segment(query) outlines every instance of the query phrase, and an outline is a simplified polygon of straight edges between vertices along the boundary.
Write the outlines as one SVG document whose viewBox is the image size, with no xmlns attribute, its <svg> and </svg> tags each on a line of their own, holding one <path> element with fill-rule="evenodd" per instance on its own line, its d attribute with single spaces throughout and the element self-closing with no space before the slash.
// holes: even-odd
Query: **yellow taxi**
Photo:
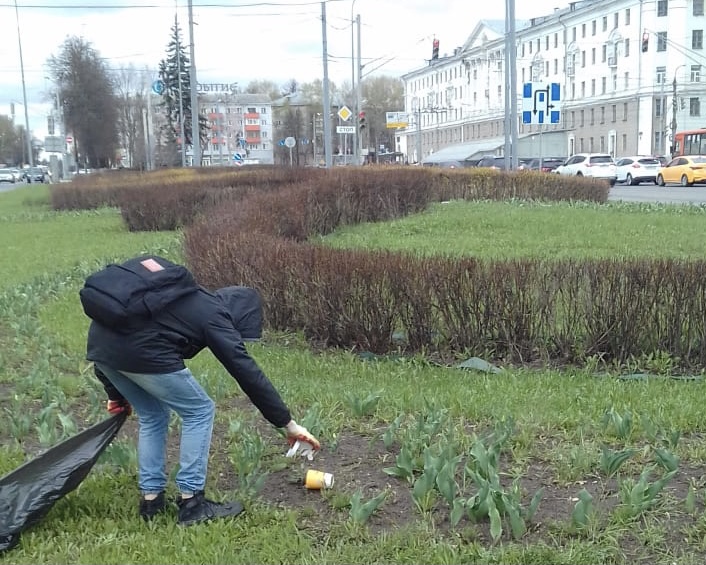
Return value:
<svg viewBox="0 0 706 565">
<path fill-rule="evenodd" d="M 683 186 L 690 186 L 696 183 L 706 183 L 706 156 L 699 155 L 683 156 L 676 157 L 658 170 L 656 181 L 659 186 L 664 186 L 667 184 L 680 184 Z"/>
</svg>

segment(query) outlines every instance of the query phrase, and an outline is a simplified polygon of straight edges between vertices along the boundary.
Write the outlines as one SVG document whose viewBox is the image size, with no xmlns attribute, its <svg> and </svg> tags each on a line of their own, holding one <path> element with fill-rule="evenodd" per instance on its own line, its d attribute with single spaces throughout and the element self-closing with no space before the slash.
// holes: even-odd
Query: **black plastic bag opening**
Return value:
<svg viewBox="0 0 706 565">
<path fill-rule="evenodd" d="M 85 478 L 101 454 L 114 438 L 127 418 L 127 414 L 123 412 L 105 420 L 67 439 L 11 472 L 0 479 L 0 553 L 13 548 L 19 541 L 21 532 L 37 522 L 48 512 L 55 502 L 76 488 Z"/>
</svg>

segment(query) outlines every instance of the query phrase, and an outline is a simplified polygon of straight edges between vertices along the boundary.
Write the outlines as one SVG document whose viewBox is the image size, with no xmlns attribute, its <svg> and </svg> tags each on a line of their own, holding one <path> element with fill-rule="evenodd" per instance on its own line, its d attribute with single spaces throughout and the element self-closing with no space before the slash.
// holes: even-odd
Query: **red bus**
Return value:
<svg viewBox="0 0 706 565">
<path fill-rule="evenodd" d="M 673 156 L 690 155 L 706 155 L 706 128 L 689 130 L 678 132 L 674 135 L 673 151 Z"/>
</svg>

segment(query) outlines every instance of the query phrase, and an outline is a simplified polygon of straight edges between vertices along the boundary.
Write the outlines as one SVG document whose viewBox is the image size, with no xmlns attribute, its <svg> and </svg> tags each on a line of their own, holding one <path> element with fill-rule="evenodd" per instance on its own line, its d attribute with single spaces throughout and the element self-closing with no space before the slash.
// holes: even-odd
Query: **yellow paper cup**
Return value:
<svg viewBox="0 0 706 565">
<path fill-rule="evenodd" d="M 332 488 L 334 481 L 333 474 L 315 470 L 308 470 L 305 479 L 305 485 L 307 489 L 318 490 L 324 488 Z"/>
</svg>

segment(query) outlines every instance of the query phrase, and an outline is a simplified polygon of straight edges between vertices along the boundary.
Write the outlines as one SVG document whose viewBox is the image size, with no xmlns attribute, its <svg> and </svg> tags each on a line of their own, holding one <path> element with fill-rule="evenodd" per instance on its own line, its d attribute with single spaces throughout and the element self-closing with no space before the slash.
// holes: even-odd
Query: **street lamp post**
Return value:
<svg viewBox="0 0 706 565">
<path fill-rule="evenodd" d="M 20 31 L 19 15 L 17 3 L 17 0 L 15 0 L 14 5 L 15 5 L 18 39 L 19 53 L 21 73 L 24 112 L 25 116 L 26 140 L 28 155 L 28 162 L 30 166 L 34 166 L 34 162 L 29 122 L 25 79 L 22 50 L 22 45 Z"/>
</svg>

